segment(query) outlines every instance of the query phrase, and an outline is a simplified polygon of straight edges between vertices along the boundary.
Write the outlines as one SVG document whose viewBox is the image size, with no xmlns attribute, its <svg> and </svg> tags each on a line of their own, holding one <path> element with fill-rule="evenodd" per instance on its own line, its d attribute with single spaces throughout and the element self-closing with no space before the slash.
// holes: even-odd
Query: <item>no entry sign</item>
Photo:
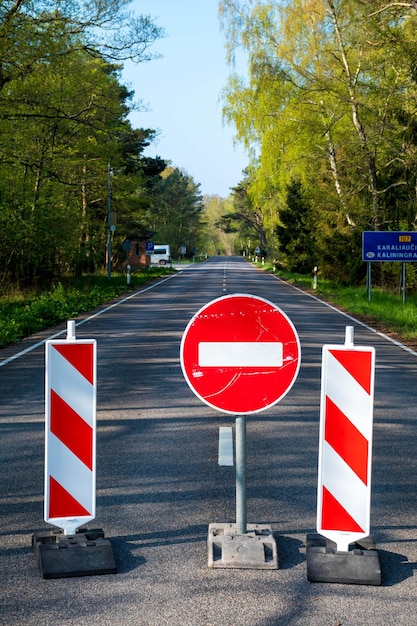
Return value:
<svg viewBox="0 0 417 626">
<path fill-rule="evenodd" d="M 196 313 L 185 329 L 181 344 L 181 365 L 185 379 L 193 391 L 203 402 L 220 411 L 233 414 L 248 414 L 261 411 L 277 403 L 291 388 L 297 376 L 300 365 L 300 345 L 297 333 L 291 321 L 281 309 L 265 299 L 246 294 L 232 294 L 211 301 Z"/>
</svg>

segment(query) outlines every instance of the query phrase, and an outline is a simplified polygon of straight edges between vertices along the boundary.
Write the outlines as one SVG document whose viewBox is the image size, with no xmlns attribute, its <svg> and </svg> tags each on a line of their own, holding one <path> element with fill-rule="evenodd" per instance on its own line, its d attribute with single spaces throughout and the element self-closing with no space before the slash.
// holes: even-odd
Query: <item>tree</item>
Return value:
<svg viewBox="0 0 417 626">
<path fill-rule="evenodd" d="M 232 193 L 230 199 L 230 207 L 220 218 L 218 224 L 225 233 L 238 233 L 237 241 L 240 241 L 241 249 L 245 250 L 248 254 L 253 253 L 254 249 L 259 246 L 262 250 L 263 254 L 267 254 L 268 246 L 266 232 L 264 226 L 264 216 L 261 207 L 253 203 L 249 190 L 250 190 L 251 180 L 249 174 L 239 185 L 232 189 Z"/>
<path fill-rule="evenodd" d="M 118 132 L 129 109 L 125 104 L 130 94 L 119 86 L 114 68 L 104 61 L 92 58 L 82 52 L 69 58 L 59 59 L 8 87 L 8 99 L 5 119 L 0 121 L 2 174 L 7 177 L 9 169 L 14 183 L 7 188 L 3 185 L 3 219 L 8 220 L 11 212 L 19 218 L 26 237 L 22 242 L 23 248 L 14 248 L 12 257 L 19 255 L 21 262 L 10 259 L 9 264 L 16 268 L 20 267 L 19 276 L 33 282 L 41 271 L 46 281 L 50 276 L 57 276 L 76 263 L 82 267 L 85 258 L 92 267 L 101 255 L 102 225 L 107 212 L 97 211 L 106 204 L 99 200 L 105 178 L 103 170 L 110 157 L 119 152 Z"/>
<path fill-rule="evenodd" d="M 0 13 L 0 91 L 11 81 L 22 79 L 53 59 L 82 51 L 94 57 L 103 57 L 110 61 L 120 62 L 129 59 L 137 62 L 151 59 L 155 56 L 149 52 L 149 48 L 164 32 L 147 16 L 136 16 L 126 10 L 132 0 L 103 0 L 90 2 L 83 0 L 4 0 Z"/>
<path fill-rule="evenodd" d="M 152 221 L 151 228 L 156 234 L 156 239 L 161 243 L 169 243 L 174 255 L 178 254 L 181 246 L 186 246 L 188 251 L 197 250 L 200 242 L 199 238 L 202 221 L 203 203 L 198 184 L 183 170 L 169 166 L 162 173 L 158 183 L 154 186 L 154 194 L 151 207 L 152 213 Z"/>
<path fill-rule="evenodd" d="M 228 211 L 233 211 L 231 200 L 222 198 L 216 195 L 210 195 L 203 198 L 204 207 L 203 214 L 204 223 L 201 238 L 202 247 L 201 251 L 211 255 L 221 254 L 226 255 L 232 255 L 239 247 L 236 232 L 228 232 L 221 228 L 222 216 Z"/>
<path fill-rule="evenodd" d="M 276 227 L 280 248 L 286 259 L 286 263 L 291 271 L 305 273 L 310 273 L 317 261 L 315 240 L 314 223 L 314 217 L 311 205 L 302 187 L 300 181 L 293 181 L 287 188 L 286 206 L 280 210 L 280 218 L 281 224 Z"/>
<path fill-rule="evenodd" d="M 132 129 L 126 117 L 132 106 L 133 93 L 119 83 L 120 61 L 128 58 L 137 61 L 153 58 L 148 48 L 163 32 L 147 17 L 136 18 L 125 10 L 129 3 L 125 1 L 86 2 L 71 0 L 41 1 L 16 0 L 1 3 L 0 17 L 0 278 L 22 284 L 54 280 L 67 272 L 93 270 L 105 261 L 107 222 L 107 169 L 111 160 L 113 172 L 123 168 L 126 174 L 114 186 L 121 215 L 132 212 L 133 199 L 143 179 L 140 161 L 142 152 L 155 135 L 154 131 Z"/>
<path fill-rule="evenodd" d="M 330 222 L 353 242 L 358 239 L 354 234 L 355 229 L 395 227 L 398 220 L 409 221 L 416 207 L 415 179 L 412 166 L 416 154 L 411 111 L 416 109 L 416 12 L 413 4 L 376 2 L 366 3 L 356 0 L 295 0 L 291 2 L 222 0 L 220 10 L 227 37 L 227 55 L 231 60 L 236 50 L 243 48 L 248 58 L 248 81 L 232 74 L 224 94 L 226 119 L 236 125 L 237 138 L 252 150 L 252 165 L 255 172 L 249 191 L 270 221 L 269 212 L 273 211 L 277 222 L 287 186 L 293 179 L 299 180 L 308 193 L 323 231 Z"/>
</svg>

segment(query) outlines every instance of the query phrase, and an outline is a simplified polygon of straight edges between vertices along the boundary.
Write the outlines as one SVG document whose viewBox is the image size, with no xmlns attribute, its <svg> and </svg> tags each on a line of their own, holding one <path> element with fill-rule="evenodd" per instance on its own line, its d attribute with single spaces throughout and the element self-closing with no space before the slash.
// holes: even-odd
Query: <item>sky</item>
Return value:
<svg viewBox="0 0 417 626">
<path fill-rule="evenodd" d="M 234 128 L 224 125 L 222 117 L 221 91 L 225 86 L 230 69 L 225 62 L 224 34 L 220 30 L 218 18 L 218 0 L 134 0 L 129 7 L 135 14 L 150 15 L 158 25 L 166 30 L 166 37 L 157 41 L 152 48 L 153 52 L 163 54 L 162 58 L 138 64 L 125 63 L 121 81 L 135 91 L 135 99 L 140 99 L 148 110 L 130 113 L 131 124 L 137 128 L 151 128 L 159 131 L 159 138 L 146 150 L 145 155 L 153 157 L 157 155 L 183 170 L 201 185 L 201 194 L 216 195 L 225 198 L 230 194 L 230 188 L 236 186 L 244 177 L 242 172 L 249 162 L 242 146 L 234 146 Z"/>
</svg>

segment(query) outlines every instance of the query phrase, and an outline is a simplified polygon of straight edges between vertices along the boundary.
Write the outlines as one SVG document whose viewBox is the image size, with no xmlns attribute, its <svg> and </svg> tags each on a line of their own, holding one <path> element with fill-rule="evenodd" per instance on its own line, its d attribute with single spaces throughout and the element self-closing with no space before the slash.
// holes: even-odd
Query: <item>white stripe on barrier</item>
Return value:
<svg viewBox="0 0 417 626">
<path fill-rule="evenodd" d="M 83 463 L 56 437 L 49 432 L 48 451 L 49 466 L 54 470 L 49 474 L 67 491 L 94 517 L 95 513 L 92 509 L 94 505 L 94 499 L 91 494 L 95 492 L 95 486 L 91 487 L 91 482 L 94 477 L 90 469 Z"/>
</svg>

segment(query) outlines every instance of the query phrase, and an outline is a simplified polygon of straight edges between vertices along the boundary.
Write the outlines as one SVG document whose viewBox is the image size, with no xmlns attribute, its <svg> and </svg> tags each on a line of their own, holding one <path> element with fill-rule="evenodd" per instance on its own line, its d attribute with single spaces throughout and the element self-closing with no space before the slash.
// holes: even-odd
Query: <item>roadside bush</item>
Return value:
<svg viewBox="0 0 417 626">
<path fill-rule="evenodd" d="M 90 275 L 77 279 L 74 284 L 64 285 L 60 283 L 51 290 L 38 294 L 30 293 L 25 295 L 17 294 L 9 298 L 4 297 L 0 301 L 0 348 L 19 341 L 28 336 L 44 329 L 58 324 L 69 319 L 77 317 L 80 312 L 91 310 L 104 303 L 122 294 L 132 290 L 139 285 L 173 272 L 168 268 L 154 268 L 136 274 L 128 287 L 125 275 L 114 275 L 109 282 L 106 276 Z"/>
</svg>

